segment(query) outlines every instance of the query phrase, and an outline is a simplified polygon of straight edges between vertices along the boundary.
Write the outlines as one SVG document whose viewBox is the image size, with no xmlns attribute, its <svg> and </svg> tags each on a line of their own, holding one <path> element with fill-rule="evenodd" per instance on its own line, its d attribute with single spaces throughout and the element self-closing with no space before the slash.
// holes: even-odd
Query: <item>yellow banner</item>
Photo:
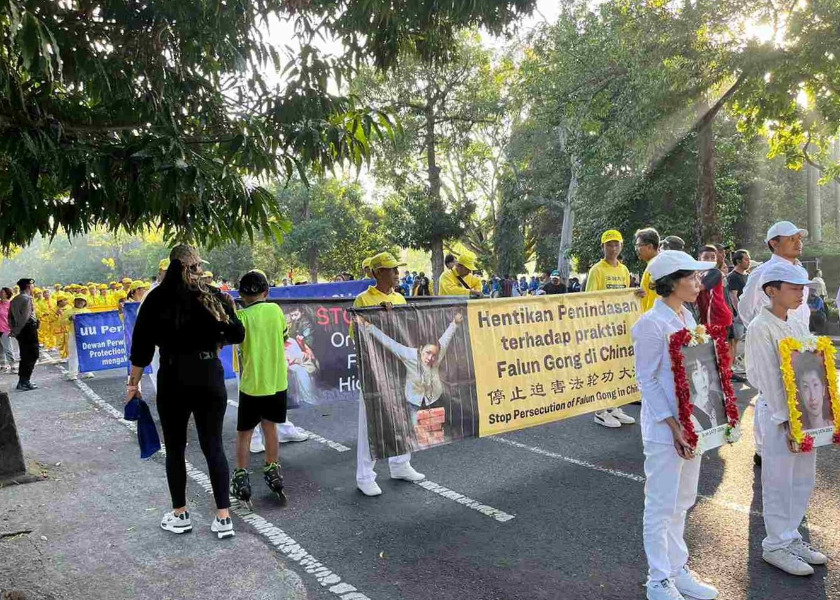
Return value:
<svg viewBox="0 0 840 600">
<path fill-rule="evenodd" d="M 534 426 L 641 400 L 636 381 L 631 328 L 641 315 L 640 303 L 633 290 L 612 290 L 600 292 L 472 301 L 467 303 L 470 342 L 474 362 L 480 437 Z"/>
</svg>

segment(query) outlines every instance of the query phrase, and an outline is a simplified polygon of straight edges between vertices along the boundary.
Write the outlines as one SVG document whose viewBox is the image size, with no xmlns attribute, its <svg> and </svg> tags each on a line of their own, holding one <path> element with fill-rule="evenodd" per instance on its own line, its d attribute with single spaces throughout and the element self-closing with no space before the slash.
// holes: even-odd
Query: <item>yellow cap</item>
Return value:
<svg viewBox="0 0 840 600">
<path fill-rule="evenodd" d="M 78 294 L 73 297 L 74 301 L 79 300 L 83 300 L 86 304 L 88 301 L 88 300 L 86 296 L 79 294 Z"/>
<path fill-rule="evenodd" d="M 41 288 L 37 287 L 35 287 L 32 292 L 36 294 L 43 293 L 43 291 Z"/>
<path fill-rule="evenodd" d="M 55 290 L 61 290 L 62 288 L 61 284 L 56 283 L 54 286 Z"/>
<path fill-rule="evenodd" d="M 382 252 L 370 258 L 370 267 L 373 272 L 383 268 L 394 268 L 403 266 L 407 263 L 399 263 L 389 252 Z"/>
<path fill-rule="evenodd" d="M 166 270 L 168 269 L 170 264 L 170 258 L 166 258 L 159 261 L 159 270 Z"/>
<path fill-rule="evenodd" d="M 146 289 L 150 287 L 150 284 L 144 281 L 140 280 L 136 280 L 131 283 L 130 287 L 130 291 L 134 291 L 138 289 Z"/>
<path fill-rule="evenodd" d="M 126 277 L 127 278 L 123 278 L 121 281 L 123 284 L 128 283 L 130 284 L 132 281 L 131 279 Z"/>
<path fill-rule="evenodd" d="M 623 238 L 620 232 L 616 230 L 607 230 L 602 234 L 601 241 L 602 245 L 609 242 L 614 241 L 623 242 Z"/>
<path fill-rule="evenodd" d="M 475 254 L 471 251 L 465 250 L 460 255 L 457 260 L 457 264 L 459 264 L 471 271 L 477 271 L 478 269 L 476 262 L 477 258 Z"/>
<path fill-rule="evenodd" d="M 108 285 L 103 283 L 104 284 L 100 284 L 96 287 L 100 290 L 106 290 L 108 289 Z"/>
<path fill-rule="evenodd" d="M 298 284 L 303 284 L 308 283 L 308 279 L 309 278 L 304 275 L 299 275 L 294 277 L 293 282 L 293 283 Z"/>
<path fill-rule="evenodd" d="M 369 256 L 368 258 L 364 259 L 362 263 L 362 269 L 367 268 L 365 267 L 370 267 L 371 259 Z"/>
</svg>

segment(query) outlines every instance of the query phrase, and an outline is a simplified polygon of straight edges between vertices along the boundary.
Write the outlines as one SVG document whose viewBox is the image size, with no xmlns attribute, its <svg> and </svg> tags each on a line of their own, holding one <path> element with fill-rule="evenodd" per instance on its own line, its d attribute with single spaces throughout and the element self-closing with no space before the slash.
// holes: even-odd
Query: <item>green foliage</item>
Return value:
<svg viewBox="0 0 840 600">
<path fill-rule="evenodd" d="M 395 245 L 420 250 L 430 250 L 435 240 L 449 240 L 457 237 L 463 230 L 463 221 L 469 216 L 472 206 L 457 212 L 447 208 L 440 203 L 435 203 L 429 197 L 427 190 L 421 187 L 414 187 L 394 193 L 383 202 L 384 218 L 383 224 L 389 240 Z"/>
<path fill-rule="evenodd" d="M 499 33 L 520 13 L 531 9 L 535 0 L 490 1 L 442 4 L 429 0 L 394 4 L 383 0 L 266 0 L 208 3 L 201 0 L 131 2 L 111 1 L 0 0 L 0 248 L 27 244 L 37 235 L 54 236 L 62 230 L 75 237 L 97 226 L 137 233 L 149 226 L 160 226 L 164 235 L 213 244 L 253 237 L 258 230 L 281 236 L 287 224 L 269 192 L 255 182 L 328 169 L 343 161 L 360 167 L 369 155 L 372 142 L 392 137 L 393 123 L 389 114 L 327 91 L 330 80 L 344 82 L 361 62 L 370 60 L 379 67 L 392 68 L 400 52 L 412 50 L 426 62 L 447 60 L 460 26 L 484 26 Z M 280 51 L 266 40 L 259 28 L 273 18 L 294 19 L 298 51 Z M 335 36 L 346 44 L 346 53 L 334 59 L 323 56 L 313 45 L 320 36 Z M 272 72 L 282 73 L 281 84 L 271 84 Z"/>
<path fill-rule="evenodd" d="M 385 215 L 382 209 L 368 204 L 364 200 L 362 190 L 358 183 L 334 178 L 320 178 L 311 182 L 309 187 L 296 180 L 277 191 L 277 202 L 281 210 L 292 218 L 292 228 L 283 244 L 275 247 L 275 261 L 285 267 L 310 273 L 313 278 L 320 273 L 332 276 L 345 271 L 359 276 L 361 272 L 361 262 L 366 258 L 382 251 L 397 253 L 397 249 L 386 236 Z"/>
</svg>

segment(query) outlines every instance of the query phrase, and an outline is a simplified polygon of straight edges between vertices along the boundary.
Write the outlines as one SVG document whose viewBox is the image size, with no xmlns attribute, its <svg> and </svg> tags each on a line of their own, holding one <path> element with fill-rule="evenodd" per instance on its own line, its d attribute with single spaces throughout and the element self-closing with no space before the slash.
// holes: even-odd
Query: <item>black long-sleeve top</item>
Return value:
<svg viewBox="0 0 840 600">
<path fill-rule="evenodd" d="M 145 296 L 133 331 L 130 361 L 133 366 L 144 368 L 150 364 L 154 354 L 155 346 L 159 346 L 162 357 L 193 354 L 206 351 L 215 352 L 222 346 L 228 344 L 240 344 L 245 338 L 245 328 L 237 317 L 234 307 L 222 299 L 222 304 L 229 318 L 229 323 L 221 323 L 200 303 L 196 295 L 190 294 L 186 306 L 175 308 L 176 298 L 171 288 L 162 285 L 153 289 Z M 221 297 L 222 293 L 215 289 L 214 293 Z"/>
</svg>

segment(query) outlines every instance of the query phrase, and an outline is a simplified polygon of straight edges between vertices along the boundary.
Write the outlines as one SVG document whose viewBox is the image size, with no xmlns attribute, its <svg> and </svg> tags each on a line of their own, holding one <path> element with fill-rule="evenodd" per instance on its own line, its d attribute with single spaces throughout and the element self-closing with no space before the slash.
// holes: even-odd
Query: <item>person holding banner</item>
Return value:
<svg viewBox="0 0 840 600">
<path fill-rule="evenodd" d="M 700 581 L 687 565 L 689 554 L 684 538 L 686 515 L 696 500 L 701 459 L 686 440 L 679 419 L 679 408 L 669 349 L 671 335 L 684 329 L 693 330 L 697 324 L 683 303 L 695 301 L 700 289 L 697 273 L 714 267 L 715 262 L 701 263 L 682 251 L 662 251 L 647 267 L 659 298 L 632 328 L 637 381 L 642 395 L 641 425 L 645 458 L 644 467 L 646 479 L 643 524 L 644 547 L 649 567 L 647 586 L 647 600 L 684 600 L 683 594 L 702 600 L 712 600 L 718 596 L 718 590 Z"/>
<path fill-rule="evenodd" d="M 406 299 L 394 290 L 399 283 L 399 267 L 406 265 L 398 262 L 390 253 L 384 252 L 371 257 L 370 267 L 377 283 L 355 298 L 354 307 L 368 307 L 381 306 L 389 309 L 396 305 L 406 305 Z M 375 460 L 371 458 L 368 433 L 368 427 L 364 399 L 360 391 L 359 402 L 358 433 L 357 442 L 357 463 L 356 480 L 358 489 L 366 496 L 381 496 L 382 490 L 376 483 Z M 414 470 L 410 463 L 411 453 L 389 458 L 389 463 L 391 478 L 406 480 L 412 482 L 422 481 L 426 476 Z"/>
<path fill-rule="evenodd" d="M 156 347 L 160 347 L 160 369 L 157 375 L 157 406 L 167 452 L 166 469 L 173 510 L 165 514 L 161 522 L 161 529 L 178 534 L 193 530 L 186 500 L 186 474 L 185 453 L 189 418 L 193 415 L 201 449 L 206 459 L 217 510 L 211 529 L 221 539 L 235 535 L 230 515 L 229 467 L 225 454 L 222 432 L 227 403 L 223 365 L 217 353 L 224 345 L 241 343 L 245 336 L 245 329 L 237 316 L 232 297 L 214 289 L 208 289 L 201 280 L 202 261 L 194 247 L 182 243 L 171 250 L 169 267 L 162 283 L 148 293 L 138 314 L 132 337 L 129 378 L 127 383 L 126 404 L 139 393 L 143 371 L 151 362 Z"/>
<path fill-rule="evenodd" d="M 623 238 L 620 232 L 616 230 L 609 230 L 602 233 L 601 242 L 604 258 L 593 266 L 589 272 L 586 283 L 586 292 L 614 289 L 630 288 L 630 274 L 628 268 L 618 260 L 623 247 Z M 632 424 L 636 422 L 634 418 L 623 411 L 620 406 L 616 408 L 597 412 L 593 415 L 595 423 L 610 428 L 618 428 L 625 424 Z M 645 295 L 643 291 L 639 291 L 639 295 Z"/>
<path fill-rule="evenodd" d="M 88 302 L 87 297 L 81 294 L 77 294 L 73 299 L 73 307 L 64 312 L 64 318 L 67 324 L 68 348 L 68 370 L 64 377 L 65 380 L 70 381 L 76 380 L 80 377 L 79 368 L 79 358 L 76 340 L 75 325 L 75 315 L 92 312 L 87 308 Z M 81 379 L 90 379 L 94 378 L 94 373 L 81 373 Z"/>
<path fill-rule="evenodd" d="M 465 249 L 455 261 L 453 267 L 444 270 L 439 280 L 439 296 L 468 296 L 472 298 L 480 298 L 482 294 L 481 280 L 471 273 L 479 270 L 476 264 L 476 255 Z"/>
<path fill-rule="evenodd" d="M 806 513 L 815 484 L 816 468 L 816 451 L 803 452 L 791 433 L 787 392 L 783 381 L 779 343 L 786 338 L 806 338 L 810 336 L 807 325 L 792 315 L 804 302 L 805 291 L 811 282 L 805 269 L 784 260 L 767 263 L 761 274 L 761 289 L 769 298 L 770 306 L 761 310 L 750 323 L 746 338 L 747 378 L 757 388 L 765 405 L 759 416 L 762 420 L 761 429 L 764 435 L 761 474 L 763 510 L 766 535 L 762 542 L 763 560 L 792 575 L 805 576 L 815 573 L 812 565 L 827 564 L 827 557 L 802 540 L 799 527 Z"/>
</svg>

